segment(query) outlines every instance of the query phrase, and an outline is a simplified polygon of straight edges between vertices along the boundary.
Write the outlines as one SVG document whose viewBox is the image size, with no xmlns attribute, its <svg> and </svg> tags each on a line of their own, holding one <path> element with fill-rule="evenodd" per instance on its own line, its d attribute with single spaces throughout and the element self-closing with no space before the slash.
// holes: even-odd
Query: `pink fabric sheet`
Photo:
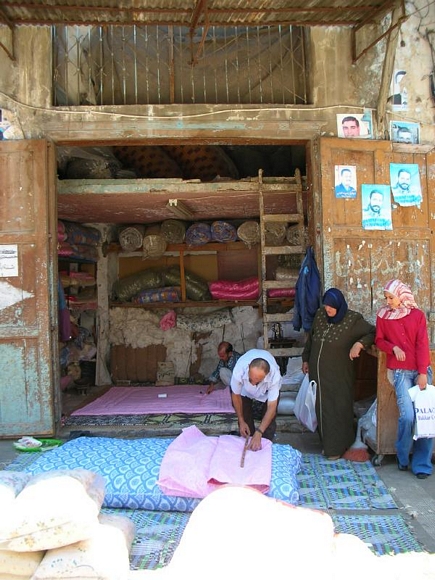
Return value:
<svg viewBox="0 0 435 580">
<path fill-rule="evenodd" d="M 270 487 L 272 467 L 272 442 L 263 438 L 261 451 L 247 451 L 245 455 L 244 468 L 240 466 L 245 440 L 237 436 L 225 435 L 218 437 L 205 436 L 197 427 L 192 426 L 183 430 L 181 435 L 176 438 L 169 446 L 162 460 L 159 476 L 158 484 L 162 492 L 171 496 L 202 498 L 221 485 L 232 484 L 252 487 L 263 493 L 267 492 Z"/>
<path fill-rule="evenodd" d="M 186 413 L 190 414 L 197 413 L 234 413 L 229 387 L 222 389 L 217 389 L 208 395 L 206 393 L 207 385 L 174 385 L 176 386 L 144 387 L 113 387 L 96 400 L 73 412 L 73 416 L 92 415 L 128 415 L 157 414 Z M 165 398 L 158 396 L 166 394 Z"/>
</svg>

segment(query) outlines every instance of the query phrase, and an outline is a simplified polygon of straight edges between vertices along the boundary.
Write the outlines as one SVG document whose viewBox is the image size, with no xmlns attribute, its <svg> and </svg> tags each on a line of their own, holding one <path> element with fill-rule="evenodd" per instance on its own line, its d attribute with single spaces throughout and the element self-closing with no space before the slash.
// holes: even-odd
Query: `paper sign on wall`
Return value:
<svg viewBox="0 0 435 580">
<path fill-rule="evenodd" d="M 18 245 L 0 245 L 0 277 L 18 277 Z"/>
</svg>

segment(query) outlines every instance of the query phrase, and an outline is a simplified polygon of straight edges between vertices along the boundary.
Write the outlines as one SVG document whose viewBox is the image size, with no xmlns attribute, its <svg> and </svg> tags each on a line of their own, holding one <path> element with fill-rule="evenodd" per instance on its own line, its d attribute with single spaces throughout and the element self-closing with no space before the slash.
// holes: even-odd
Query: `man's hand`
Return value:
<svg viewBox="0 0 435 580">
<path fill-rule="evenodd" d="M 305 375 L 306 374 L 309 372 L 309 367 L 308 362 L 303 362 L 302 365 L 302 371 Z"/>
<path fill-rule="evenodd" d="M 246 439 L 246 437 L 250 436 L 250 430 L 248 425 L 245 421 L 241 420 L 239 420 L 239 430 L 240 436 Z"/>
<path fill-rule="evenodd" d="M 257 451 L 262 449 L 261 441 L 262 437 L 260 433 L 257 431 L 255 431 L 254 434 L 251 439 L 247 448 L 248 450 Z"/>
<path fill-rule="evenodd" d="M 214 383 L 210 383 L 208 388 L 207 389 L 206 393 L 209 394 L 212 392 L 213 392 L 215 385 Z"/>
</svg>

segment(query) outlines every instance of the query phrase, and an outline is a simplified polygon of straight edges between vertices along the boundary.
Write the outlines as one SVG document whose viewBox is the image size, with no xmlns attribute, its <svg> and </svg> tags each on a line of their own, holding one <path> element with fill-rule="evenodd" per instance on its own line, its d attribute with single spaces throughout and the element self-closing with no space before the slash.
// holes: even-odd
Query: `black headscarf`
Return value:
<svg viewBox="0 0 435 580">
<path fill-rule="evenodd" d="M 327 314 L 328 323 L 336 324 L 340 322 L 345 316 L 348 310 L 348 306 L 346 301 L 342 293 L 339 289 L 335 288 L 330 288 L 324 293 L 322 300 L 322 304 L 336 309 L 337 311 L 334 317 L 329 317 Z"/>
</svg>

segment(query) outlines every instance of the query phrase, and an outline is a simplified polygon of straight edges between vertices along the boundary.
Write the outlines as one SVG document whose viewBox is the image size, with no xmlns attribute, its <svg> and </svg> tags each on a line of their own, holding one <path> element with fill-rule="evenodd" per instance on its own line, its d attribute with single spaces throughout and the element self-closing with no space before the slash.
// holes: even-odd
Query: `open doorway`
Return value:
<svg viewBox="0 0 435 580">
<path fill-rule="evenodd" d="M 293 212 L 291 197 L 286 195 L 285 185 L 298 169 L 303 177 L 305 217 L 309 195 L 306 183 L 307 163 L 305 144 L 242 144 L 238 142 L 224 145 L 201 144 L 92 147 L 58 147 L 58 166 L 59 190 L 58 199 L 59 221 L 67 223 L 77 223 L 104 232 L 106 248 L 118 243 L 119 232 L 127 226 L 150 228 L 160 224 L 169 216 L 157 213 L 161 197 L 166 211 L 167 202 L 177 191 L 196 216 L 203 212 L 199 221 L 206 224 L 222 220 L 237 229 L 246 221 L 259 221 L 258 190 L 253 185 L 261 169 L 266 182 L 280 184 L 274 199 L 276 213 Z M 127 277 L 149 267 L 154 270 L 164 262 L 165 267 L 179 263 L 179 256 L 172 256 L 169 247 L 168 256 L 144 262 L 141 249 L 133 256 L 109 251 L 110 273 L 106 284 L 98 284 L 97 308 L 76 309 L 71 302 L 73 318 L 79 329 L 79 335 L 94 339 L 95 352 L 101 357 L 98 342 L 102 325 L 110 336 L 111 306 L 104 321 L 98 310 L 101 300 L 112 302 L 115 276 Z M 165 360 L 167 349 L 162 343 L 135 348 L 129 338 L 129 345 L 110 344 L 106 363 L 111 382 L 115 384 L 155 384 L 158 363 Z M 232 251 L 233 247 L 227 246 L 228 251 L 192 252 L 185 259 L 184 268 L 195 276 L 202 274 L 206 281 L 222 278 L 235 280 L 258 277 L 258 252 L 255 245 Z M 63 393 L 62 412 L 67 418 L 70 412 L 106 390 L 107 385 L 89 384 L 89 373 L 86 377 L 76 376 Z M 97 357 L 82 361 L 80 352 L 75 351 L 72 357 L 80 360 L 70 360 L 71 344 L 61 344 L 61 359 L 61 376 L 69 372 L 65 360 L 77 371 L 84 367 L 92 369 Z M 132 198 L 139 179 L 154 184 L 154 190 L 159 188 L 160 197 L 152 197 L 152 207 L 143 207 L 150 194 Z M 97 279 L 100 265 L 98 260 L 90 264 L 74 256 L 66 261 L 80 272 L 93 275 Z M 207 379 L 204 364 L 194 356 L 186 372 L 187 378 Z M 201 301 L 201 307 L 231 309 L 232 301 L 211 301 Z M 172 309 L 174 305 L 167 302 L 163 304 L 146 303 L 146 310 L 154 314 L 160 308 Z M 258 312 L 258 299 L 238 300 L 237 306 L 248 306 Z M 176 312 L 189 316 L 192 310 L 175 305 Z M 203 344 L 207 333 L 199 332 L 193 340 Z M 230 194 L 242 189 L 241 201 L 234 201 Z M 194 223 L 196 219 L 185 219 L 186 228 Z M 261 334 L 258 326 L 253 325 L 252 331 Z M 81 330 L 81 320 L 86 322 L 85 331 Z M 123 303 L 122 313 L 129 309 Z M 246 346 L 250 338 L 244 336 Z M 206 348 L 201 344 L 202 355 Z"/>
</svg>

